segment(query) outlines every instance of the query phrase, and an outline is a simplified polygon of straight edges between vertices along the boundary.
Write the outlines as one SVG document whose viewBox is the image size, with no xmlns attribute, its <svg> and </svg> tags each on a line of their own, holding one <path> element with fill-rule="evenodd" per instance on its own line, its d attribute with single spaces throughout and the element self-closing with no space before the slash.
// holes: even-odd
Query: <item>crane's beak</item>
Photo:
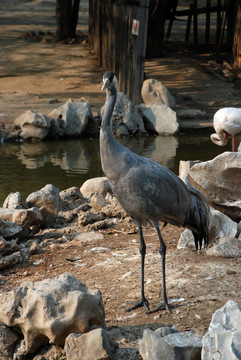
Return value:
<svg viewBox="0 0 241 360">
<path fill-rule="evenodd" d="M 103 79 L 103 83 L 104 83 L 101 89 L 102 92 L 105 88 L 106 88 L 108 80 L 109 79 Z"/>
</svg>

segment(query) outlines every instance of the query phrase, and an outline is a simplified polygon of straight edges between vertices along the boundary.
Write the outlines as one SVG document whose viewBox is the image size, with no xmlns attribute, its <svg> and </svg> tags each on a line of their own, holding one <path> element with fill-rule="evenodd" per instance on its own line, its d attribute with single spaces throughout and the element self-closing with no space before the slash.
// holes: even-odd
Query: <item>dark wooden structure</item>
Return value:
<svg viewBox="0 0 241 360">
<path fill-rule="evenodd" d="M 198 0 L 194 0 L 189 4 L 189 8 L 185 10 L 181 10 L 177 9 L 178 0 L 176 0 L 175 6 L 173 8 L 171 13 L 170 20 L 166 36 L 167 41 L 169 38 L 173 22 L 173 20 L 182 17 L 187 17 L 187 24 L 186 28 L 185 41 L 188 42 L 190 34 L 190 30 L 192 21 L 193 21 L 193 42 L 196 46 L 198 43 L 198 15 L 205 14 L 206 19 L 205 34 L 205 44 L 209 46 L 210 38 L 210 17 L 211 13 L 216 13 L 216 42 L 218 42 L 220 37 L 222 28 L 223 20 L 225 14 L 226 8 L 226 2 L 222 3 L 222 0 L 215 0 L 215 2 L 210 0 L 206 0 L 205 6 L 198 4 Z"/>
<path fill-rule="evenodd" d="M 235 27 L 237 7 L 236 0 L 191 0 L 189 6 L 185 9 L 180 9 L 179 5 L 180 1 L 176 0 L 169 15 L 169 22 L 165 40 L 168 41 L 169 39 L 172 27 L 174 21 L 182 21 L 183 17 L 187 19 L 186 26 L 185 42 L 189 41 L 191 26 L 193 29 L 193 45 L 200 45 L 198 17 L 202 14 L 205 18 L 205 34 L 204 45 L 215 45 L 217 49 L 220 48 L 224 41 L 224 34 L 226 31 L 226 37 L 225 41 L 227 45 L 232 45 Z M 210 41 L 211 17 L 213 13 L 216 18 L 216 34 L 214 43 Z"/>
<path fill-rule="evenodd" d="M 117 76 L 119 84 L 119 90 L 128 95 L 135 105 L 141 103 L 141 89 L 144 79 L 144 66 L 146 58 L 160 57 L 162 53 L 163 41 L 165 40 L 164 27 L 165 21 L 169 21 L 169 25 L 166 35 L 166 41 L 171 33 L 173 22 L 181 18 L 186 20 L 186 33 L 184 41 L 189 41 L 191 25 L 193 28 L 193 45 L 199 45 L 198 18 L 201 15 L 206 17 L 205 32 L 205 45 L 210 45 L 210 19 L 212 13 L 216 18 L 216 30 L 215 43 L 211 44 L 214 51 L 218 54 L 222 47 L 224 39 L 224 31 L 226 35 L 226 44 L 229 50 L 233 49 L 233 53 L 236 64 L 241 68 L 241 38 L 240 34 L 241 24 L 241 0 L 190 0 L 190 4 L 185 3 L 186 9 L 179 9 L 182 0 L 89 0 L 89 45 L 96 55 L 97 59 L 98 65 L 103 71 L 112 70 Z"/>
<path fill-rule="evenodd" d="M 144 68 L 146 49 L 149 3 L 149 0 L 89 0 L 89 41 L 90 47 L 97 56 L 98 65 L 104 70 L 111 70 L 117 75 L 119 86 L 119 90 L 128 95 L 135 105 L 141 102 L 141 88 L 144 78 Z"/>
</svg>

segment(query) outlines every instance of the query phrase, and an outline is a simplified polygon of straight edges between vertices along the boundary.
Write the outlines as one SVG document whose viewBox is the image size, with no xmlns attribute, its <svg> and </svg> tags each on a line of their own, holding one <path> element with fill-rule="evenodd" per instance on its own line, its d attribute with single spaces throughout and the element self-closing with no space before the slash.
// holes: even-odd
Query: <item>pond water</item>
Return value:
<svg viewBox="0 0 241 360">
<path fill-rule="evenodd" d="M 94 177 L 103 176 L 100 163 L 99 148 L 99 139 L 74 139 L 58 141 L 51 141 L 31 143 L 0 144 L 0 206 L 2 206 L 3 202 L 9 193 L 19 191 L 24 201 L 29 194 L 42 188 L 47 184 L 53 184 L 61 190 L 74 186 L 81 187 L 85 180 Z M 231 151 L 231 147 L 230 143 L 226 148 L 216 146 L 210 141 L 208 132 L 201 135 L 200 134 L 192 134 L 180 135 L 176 137 L 170 136 L 142 136 L 119 139 L 120 142 L 138 154 L 154 160 L 164 165 L 177 174 L 180 160 L 199 160 L 204 161 L 212 159 L 219 154 L 225 151 Z"/>
</svg>

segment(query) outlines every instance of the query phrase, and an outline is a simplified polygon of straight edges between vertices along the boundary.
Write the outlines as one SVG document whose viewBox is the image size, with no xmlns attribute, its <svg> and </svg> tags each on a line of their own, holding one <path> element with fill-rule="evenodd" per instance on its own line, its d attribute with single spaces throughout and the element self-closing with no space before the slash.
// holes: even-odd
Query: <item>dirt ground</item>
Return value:
<svg viewBox="0 0 241 360">
<path fill-rule="evenodd" d="M 28 262 L 3 271 L 0 280 L 0 292 L 8 291 L 26 280 L 39 280 L 67 272 L 71 273 L 92 289 L 101 289 L 106 313 L 106 324 L 110 327 L 121 327 L 126 338 L 120 341 L 120 346 L 127 349 L 130 355 L 122 358 L 129 359 L 140 359 L 138 352 L 138 338 L 142 336 L 143 327 L 154 329 L 165 324 L 170 324 L 180 330 L 190 330 L 201 337 L 207 330 L 213 313 L 231 298 L 240 304 L 241 290 L 240 284 L 241 272 L 239 259 L 220 258 L 207 256 L 203 250 L 199 255 L 190 250 L 177 250 L 176 245 L 182 230 L 171 226 L 165 227 L 162 232 L 167 248 L 167 293 L 173 310 L 170 314 L 165 311 L 147 315 L 142 308 L 127 314 L 124 310 L 131 302 L 139 299 L 140 289 L 140 263 L 138 237 L 134 224 L 119 223 L 114 229 L 102 230 L 103 238 L 89 241 L 71 241 L 46 248 L 46 252 L 33 255 Z M 0 0 L 1 19 L 0 24 L 0 124 L 11 127 L 15 118 L 27 109 L 32 109 L 47 113 L 56 107 L 56 101 L 61 103 L 70 98 L 78 99 L 82 97 L 88 98 L 95 113 L 105 101 L 105 94 L 100 92 L 103 69 L 98 69 L 93 54 L 89 51 L 85 34 L 81 33 L 77 41 L 65 43 L 56 43 L 53 39 L 55 29 L 54 6 L 55 1 L 48 0 L 20 1 L 9 0 L 7 8 L 4 1 Z M 167 48 L 162 58 L 146 61 L 146 76 L 160 79 L 177 99 L 177 108 L 192 108 L 206 110 L 210 117 L 221 106 L 240 106 L 240 80 L 229 81 L 220 75 L 216 76 L 205 68 L 211 54 L 189 52 L 181 50 L 174 52 L 173 48 Z M 146 295 L 152 308 L 159 303 L 161 289 L 161 265 L 157 239 L 154 230 L 148 227 L 144 233 L 147 245 L 146 268 Z M 80 17 L 80 29 L 83 33 L 87 28 L 85 6 Z M 54 239 L 54 234 L 49 229 L 43 237 Z M 67 236 L 77 229 L 69 228 L 64 230 Z"/>
</svg>

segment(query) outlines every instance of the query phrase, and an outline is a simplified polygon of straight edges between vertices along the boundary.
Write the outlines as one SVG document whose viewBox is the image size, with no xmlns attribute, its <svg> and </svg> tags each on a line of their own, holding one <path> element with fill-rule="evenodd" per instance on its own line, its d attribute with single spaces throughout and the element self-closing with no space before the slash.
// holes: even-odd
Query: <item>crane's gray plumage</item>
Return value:
<svg viewBox="0 0 241 360">
<path fill-rule="evenodd" d="M 208 238 L 208 215 L 209 207 L 203 195 L 196 189 L 187 187 L 181 179 L 165 167 L 149 159 L 139 156 L 117 142 L 112 131 L 112 115 L 116 100 L 118 91 L 118 86 L 116 77 L 110 70 L 104 74 L 103 80 L 104 84 L 101 90 L 106 89 L 106 98 L 105 107 L 100 132 L 100 152 L 102 169 L 108 179 L 113 192 L 123 208 L 133 219 L 137 225 L 140 238 L 141 268 L 141 297 L 140 301 L 127 311 L 133 310 L 138 307 L 144 306 L 149 312 L 156 311 L 163 308 L 169 310 L 166 293 L 165 276 L 165 260 L 166 246 L 162 238 L 159 226 L 159 221 L 189 228 L 193 232 L 196 248 L 201 247 L 203 239 L 206 246 Z M 142 225 L 148 222 L 156 229 L 160 242 L 160 253 L 162 257 L 163 293 L 163 301 L 155 310 L 149 311 L 149 304 L 144 295 L 144 263 L 146 248 L 142 231 Z"/>
</svg>

